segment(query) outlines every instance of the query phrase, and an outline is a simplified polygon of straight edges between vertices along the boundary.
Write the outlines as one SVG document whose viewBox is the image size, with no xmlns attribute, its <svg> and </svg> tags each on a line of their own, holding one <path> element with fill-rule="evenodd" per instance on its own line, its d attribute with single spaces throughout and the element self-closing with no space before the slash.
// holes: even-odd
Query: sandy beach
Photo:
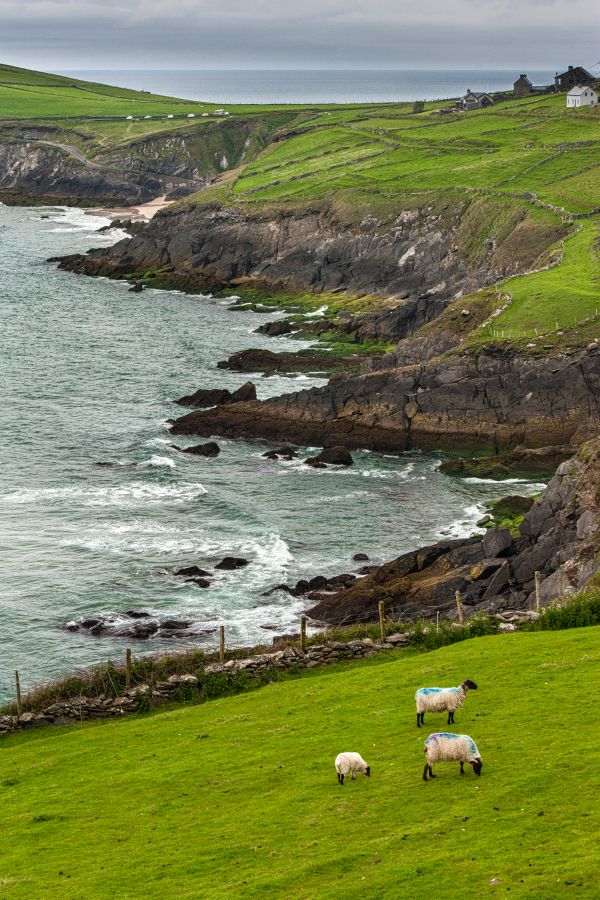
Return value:
<svg viewBox="0 0 600 900">
<path fill-rule="evenodd" d="M 153 199 L 144 204 L 128 207 L 99 208 L 87 210 L 88 214 L 112 218 L 129 219 L 133 221 L 148 221 L 153 218 L 155 214 L 173 202 L 166 199 L 166 196 L 161 196 Z"/>
</svg>

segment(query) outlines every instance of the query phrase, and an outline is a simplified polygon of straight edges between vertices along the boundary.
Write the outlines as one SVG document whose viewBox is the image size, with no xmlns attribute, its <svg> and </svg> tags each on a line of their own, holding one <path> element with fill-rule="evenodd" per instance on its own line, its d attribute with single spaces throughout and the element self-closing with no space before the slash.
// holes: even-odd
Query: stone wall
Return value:
<svg viewBox="0 0 600 900">
<path fill-rule="evenodd" d="M 121 696 L 114 698 L 103 695 L 92 697 L 80 696 L 52 704 L 39 713 L 26 712 L 19 717 L 10 715 L 0 716 L 0 735 L 50 725 L 67 725 L 95 719 L 118 718 L 168 702 L 183 687 L 201 690 L 201 681 L 195 674 L 171 675 L 167 681 L 135 686 Z M 204 674 L 222 674 L 234 676 L 243 672 L 250 676 L 257 675 L 265 669 L 308 669 L 330 664 L 343 660 L 367 658 L 410 643 L 410 635 L 400 633 L 387 636 L 384 642 L 376 642 L 369 638 L 346 642 L 332 641 L 322 645 L 309 646 L 305 652 L 293 646 L 267 653 L 253 655 L 245 658 L 206 664 Z"/>
</svg>

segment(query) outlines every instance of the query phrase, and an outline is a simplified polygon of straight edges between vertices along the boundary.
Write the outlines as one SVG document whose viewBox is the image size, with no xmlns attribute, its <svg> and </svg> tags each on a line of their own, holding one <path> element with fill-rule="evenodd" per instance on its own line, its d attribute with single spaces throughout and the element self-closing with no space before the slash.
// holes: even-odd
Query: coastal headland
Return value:
<svg viewBox="0 0 600 900">
<path fill-rule="evenodd" d="M 133 206 L 158 195 L 172 201 L 147 223 L 124 223 L 131 236 L 110 247 L 60 259 L 59 266 L 72 272 L 129 280 L 137 291 L 147 286 L 174 286 L 190 291 L 237 290 L 240 308 L 266 302 L 287 316 L 273 324 L 273 333 L 315 338 L 315 347 L 297 354 L 242 353 L 221 364 L 242 371 L 328 371 L 332 377 L 324 386 L 261 401 L 252 398 L 189 412 L 173 421 L 173 435 L 254 439 L 391 452 L 438 448 L 462 457 L 544 450 L 556 465 L 597 437 L 600 420 L 599 300 L 600 120 L 597 108 L 568 112 L 561 94 L 513 100 L 502 97 L 488 109 L 460 113 L 441 103 L 311 107 L 231 107 L 225 111 L 206 105 L 123 92 L 107 101 L 98 85 L 91 101 L 114 105 L 114 119 L 84 115 L 68 124 L 57 109 L 43 120 L 33 105 L 27 127 L 5 120 L 0 124 L 0 158 L 6 162 L 0 197 L 14 202 L 78 198 Z M 588 518 L 598 525 L 595 503 L 582 507 L 553 482 L 543 502 L 572 524 L 558 527 L 552 553 L 540 551 L 541 532 L 518 530 L 508 545 L 474 560 L 503 559 L 505 579 L 496 576 L 497 565 L 486 568 L 486 588 L 472 596 L 531 605 L 533 571 L 543 571 L 546 601 L 584 586 L 598 568 L 571 539 L 571 525 L 589 537 Z M 407 585 L 394 583 L 421 569 L 403 569 L 365 578 L 339 598 L 315 605 L 318 619 L 339 621 L 350 613 L 357 621 L 376 616 L 376 591 L 366 594 L 373 577 L 397 603 L 396 613 L 408 612 Z M 447 608 L 457 586 L 445 573 L 455 568 L 451 558 L 429 594 L 410 614 Z M 72 102 L 82 103 L 81 84 L 62 84 Z M 536 570 L 520 566 L 524 552 L 540 556 Z M 565 575 L 568 552 L 578 563 Z"/>
</svg>

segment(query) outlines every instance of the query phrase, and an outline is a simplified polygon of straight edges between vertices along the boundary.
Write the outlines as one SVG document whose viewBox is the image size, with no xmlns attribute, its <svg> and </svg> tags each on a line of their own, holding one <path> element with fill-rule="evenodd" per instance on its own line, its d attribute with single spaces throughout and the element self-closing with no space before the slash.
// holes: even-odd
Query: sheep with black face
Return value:
<svg viewBox="0 0 600 900">
<path fill-rule="evenodd" d="M 345 776 L 350 773 L 352 780 L 355 780 L 355 772 L 363 773 L 369 778 L 371 773 L 371 768 L 357 752 L 342 752 L 335 758 L 335 766 L 337 774 L 338 783 L 344 785 Z"/>
<path fill-rule="evenodd" d="M 424 712 L 437 712 L 448 711 L 447 724 L 454 724 L 454 712 L 463 705 L 468 690 L 477 690 L 477 684 L 467 678 L 459 687 L 440 688 L 436 687 L 422 688 L 416 691 L 415 697 L 417 716 L 417 728 L 424 724 Z"/>
<path fill-rule="evenodd" d="M 470 736 L 444 732 L 431 734 L 426 740 L 424 751 L 426 755 L 426 762 L 423 773 L 423 780 L 428 781 L 427 774 L 431 778 L 435 778 L 432 769 L 433 763 L 440 761 L 460 761 L 460 774 L 464 775 L 464 762 L 469 763 L 477 776 L 481 776 L 482 764 L 482 759 L 476 744 Z"/>
</svg>

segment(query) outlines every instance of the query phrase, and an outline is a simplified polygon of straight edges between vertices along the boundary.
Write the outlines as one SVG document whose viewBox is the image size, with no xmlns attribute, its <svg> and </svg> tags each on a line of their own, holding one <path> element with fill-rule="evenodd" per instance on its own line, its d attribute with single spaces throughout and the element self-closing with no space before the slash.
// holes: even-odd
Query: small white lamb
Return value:
<svg viewBox="0 0 600 900">
<path fill-rule="evenodd" d="M 335 767 L 339 784 L 343 785 L 345 776 L 351 772 L 351 779 L 355 781 L 355 772 L 363 773 L 370 778 L 371 768 L 357 752 L 342 752 L 335 758 Z"/>
<path fill-rule="evenodd" d="M 464 775 L 464 763 L 468 762 L 477 776 L 480 776 L 482 768 L 482 760 L 476 744 L 470 736 L 444 732 L 431 734 L 426 740 L 424 751 L 426 755 L 426 762 L 423 773 L 423 780 L 427 781 L 427 772 L 430 778 L 435 778 L 432 769 L 432 764 L 439 761 L 460 761 L 460 773 Z"/>
<path fill-rule="evenodd" d="M 440 688 L 436 687 L 417 689 L 415 696 L 417 716 L 417 728 L 424 724 L 424 712 L 437 712 L 448 711 L 447 724 L 454 724 L 454 712 L 463 705 L 468 690 L 477 690 L 477 685 L 469 679 L 465 679 L 459 687 Z"/>
</svg>

